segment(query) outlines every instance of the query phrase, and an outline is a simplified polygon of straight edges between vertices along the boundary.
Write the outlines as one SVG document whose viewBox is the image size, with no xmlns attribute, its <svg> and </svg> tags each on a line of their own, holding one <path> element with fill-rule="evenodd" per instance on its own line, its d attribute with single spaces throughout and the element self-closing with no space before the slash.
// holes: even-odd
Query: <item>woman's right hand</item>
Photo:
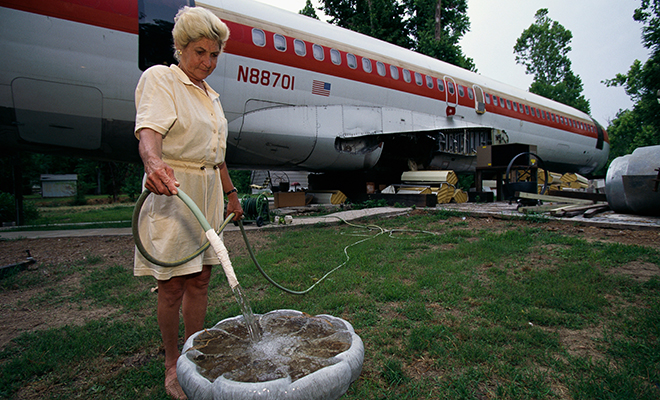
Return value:
<svg viewBox="0 0 660 400">
<path fill-rule="evenodd" d="M 139 152 L 144 164 L 145 172 L 147 176 L 145 186 L 150 192 L 160 195 L 165 195 L 169 196 L 178 194 L 179 183 L 175 178 L 173 169 L 166 163 L 162 159 L 162 135 L 149 128 L 144 128 L 139 131 Z"/>
<path fill-rule="evenodd" d="M 173 169 L 166 163 L 160 159 L 149 160 L 145 166 L 146 177 L 145 186 L 148 190 L 155 194 L 168 196 L 175 195 L 178 193 L 177 187 L 181 186 L 175 177 Z"/>
</svg>

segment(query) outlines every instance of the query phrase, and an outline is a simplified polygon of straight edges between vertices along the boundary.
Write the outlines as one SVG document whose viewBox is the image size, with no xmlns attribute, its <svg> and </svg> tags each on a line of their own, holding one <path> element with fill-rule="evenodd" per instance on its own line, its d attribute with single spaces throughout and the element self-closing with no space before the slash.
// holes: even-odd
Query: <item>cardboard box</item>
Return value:
<svg viewBox="0 0 660 400">
<path fill-rule="evenodd" d="M 274 192 L 274 208 L 290 207 L 305 206 L 306 197 L 304 192 Z"/>
<path fill-rule="evenodd" d="M 477 148 L 477 168 L 487 168 L 491 167 L 506 168 L 511 160 L 520 153 L 529 152 L 536 154 L 538 146 L 515 143 L 508 144 L 481 146 Z M 516 159 L 516 165 L 530 165 L 530 157 L 528 156 L 522 156 Z"/>
</svg>

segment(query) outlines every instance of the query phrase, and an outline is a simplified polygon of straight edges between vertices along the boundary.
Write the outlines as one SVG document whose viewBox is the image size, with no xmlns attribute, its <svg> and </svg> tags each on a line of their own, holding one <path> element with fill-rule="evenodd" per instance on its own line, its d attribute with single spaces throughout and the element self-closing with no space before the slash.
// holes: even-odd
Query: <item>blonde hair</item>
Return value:
<svg viewBox="0 0 660 400">
<path fill-rule="evenodd" d="M 210 11 L 204 8 L 183 6 L 178 12 L 174 19 L 175 23 L 172 34 L 174 40 L 175 54 L 175 59 L 179 62 L 179 55 L 177 49 L 180 50 L 184 48 L 190 43 L 205 38 L 218 42 L 220 49 L 223 50 L 229 35 L 229 29 L 223 21 Z"/>
</svg>

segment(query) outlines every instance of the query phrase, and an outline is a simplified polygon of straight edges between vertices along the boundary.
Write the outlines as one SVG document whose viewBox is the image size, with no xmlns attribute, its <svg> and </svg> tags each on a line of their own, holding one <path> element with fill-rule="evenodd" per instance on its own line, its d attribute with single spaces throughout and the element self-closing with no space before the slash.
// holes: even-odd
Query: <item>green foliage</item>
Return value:
<svg viewBox="0 0 660 400">
<path fill-rule="evenodd" d="M 436 0 L 404 0 L 403 3 L 406 7 L 406 13 L 409 17 L 407 26 L 414 43 L 412 49 L 418 52 L 469 70 L 476 70 L 473 60 L 464 55 L 459 45 L 460 39 L 469 31 L 470 23 L 467 14 L 467 0 L 445 0 L 440 2 Z M 437 4 L 441 4 L 440 17 L 440 24 L 435 23 L 438 13 Z"/>
<path fill-rule="evenodd" d="M 571 67 L 571 61 L 567 55 L 571 50 L 570 43 L 572 39 L 572 33 L 557 22 L 548 17 L 548 9 L 543 8 L 538 10 L 535 16 L 536 21 L 525 30 L 517 40 L 513 50 L 516 55 L 516 63 L 524 65 L 527 74 L 534 75 L 534 80 L 530 88 L 532 92 L 579 109 L 590 114 L 590 105 L 582 93 L 583 85 L 580 77 L 573 74 Z"/>
<path fill-rule="evenodd" d="M 247 170 L 231 170 L 230 168 L 229 172 L 232 182 L 238 191 L 238 193 L 251 193 L 250 187 L 251 179 L 251 171 Z"/>
<path fill-rule="evenodd" d="M 358 32 L 410 49 L 411 41 L 407 34 L 406 24 L 402 16 L 406 10 L 397 0 L 322 0 L 323 10 L 330 18 L 330 23 Z"/>
<path fill-rule="evenodd" d="M 642 44 L 651 51 L 651 55 L 645 63 L 635 60 L 626 74 L 617 74 L 615 78 L 604 81 L 607 86 L 622 86 L 634 103 L 633 109 L 621 111 L 608 128 L 612 146 L 610 154 L 610 160 L 623 155 L 632 153 L 635 148 L 660 144 L 660 105 L 658 101 L 660 86 L 660 0 L 642 0 L 639 8 L 635 10 L 633 18 L 644 25 L 642 29 Z"/>
<path fill-rule="evenodd" d="M 307 16 L 318 20 L 319 18 L 311 2 L 311 0 L 306 0 L 306 2 L 305 6 L 301 11 L 300 9 L 299 14 L 305 15 Z"/>
<path fill-rule="evenodd" d="M 469 29 L 469 20 L 467 16 L 467 0 L 450 0 L 441 2 L 440 24 L 436 26 L 436 14 L 437 0 L 322 0 L 323 10 L 330 18 L 330 23 L 358 32 L 419 52 L 464 68 L 475 70 L 473 60 L 464 56 L 458 42 Z"/>
<path fill-rule="evenodd" d="M 0 192 L 0 222 L 9 222 L 16 221 L 16 212 L 15 197 L 8 193 Z M 24 217 L 26 221 L 30 222 L 39 218 L 39 211 L 33 203 L 24 201 L 23 205 L 24 209 Z"/>
</svg>

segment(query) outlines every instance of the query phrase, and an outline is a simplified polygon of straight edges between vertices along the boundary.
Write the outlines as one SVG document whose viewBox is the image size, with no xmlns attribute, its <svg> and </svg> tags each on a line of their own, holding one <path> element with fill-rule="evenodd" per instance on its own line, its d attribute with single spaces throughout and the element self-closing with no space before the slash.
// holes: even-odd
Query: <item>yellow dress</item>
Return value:
<svg viewBox="0 0 660 400">
<path fill-rule="evenodd" d="M 135 93 L 137 111 L 135 133 L 138 138 L 142 128 L 149 128 L 163 135 L 162 155 L 164 161 L 173 168 L 175 176 L 181 188 L 200 208 L 213 228 L 217 230 L 223 221 L 224 199 L 218 165 L 224 162 L 226 150 L 227 122 L 217 93 L 204 82 L 207 92 L 194 85 L 183 71 L 176 65 L 151 67 L 142 74 Z M 162 196 L 151 194 L 144 203 L 140 216 L 139 229 L 141 239 L 147 251 L 158 260 L 171 261 L 178 260 L 192 253 L 206 241 L 202 227 L 184 203 L 177 196 Z M 151 275 L 160 280 L 166 280 L 172 277 L 200 272 L 205 264 L 219 264 L 218 258 L 210 247 L 203 254 L 178 267 L 161 267 L 146 260 L 136 249 L 134 263 L 134 276 Z"/>
</svg>

